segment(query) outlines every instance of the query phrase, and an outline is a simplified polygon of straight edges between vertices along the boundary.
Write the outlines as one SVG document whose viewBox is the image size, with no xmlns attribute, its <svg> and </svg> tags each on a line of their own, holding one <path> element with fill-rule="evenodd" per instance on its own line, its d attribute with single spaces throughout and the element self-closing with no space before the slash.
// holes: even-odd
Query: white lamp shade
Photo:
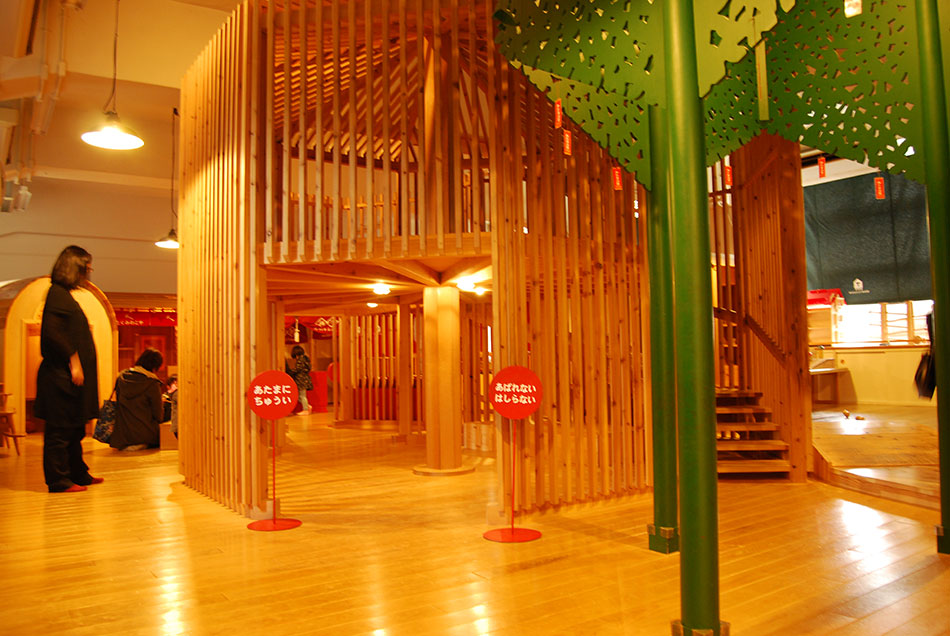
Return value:
<svg viewBox="0 0 950 636">
<path fill-rule="evenodd" d="M 106 149 L 122 150 L 135 149 L 143 146 L 145 142 L 130 129 L 121 124 L 115 112 L 109 112 L 105 114 L 106 119 L 103 125 L 98 129 L 84 133 L 81 137 L 84 142 L 90 145 Z"/>
</svg>

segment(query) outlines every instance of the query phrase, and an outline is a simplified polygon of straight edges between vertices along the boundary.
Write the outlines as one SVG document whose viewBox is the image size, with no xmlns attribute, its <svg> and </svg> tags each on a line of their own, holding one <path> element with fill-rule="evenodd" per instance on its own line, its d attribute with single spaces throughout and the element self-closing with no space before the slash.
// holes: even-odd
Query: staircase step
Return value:
<svg viewBox="0 0 950 636">
<path fill-rule="evenodd" d="M 778 423 L 772 422 L 718 422 L 716 426 L 717 432 L 744 431 L 775 431 L 779 429 Z"/>
<path fill-rule="evenodd" d="M 772 411 L 768 408 L 763 406 L 746 404 L 742 404 L 738 405 L 725 405 L 716 407 L 716 415 L 721 415 L 766 414 Z"/>
<path fill-rule="evenodd" d="M 776 459 L 774 460 L 727 460 L 718 462 L 718 473 L 723 474 L 750 473 L 789 473 L 791 468 L 789 461 Z"/>
<path fill-rule="evenodd" d="M 716 391 L 716 398 L 732 399 L 747 398 L 761 398 L 763 394 L 757 391 L 735 390 L 725 390 L 723 391 Z"/>
<path fill-rule="evenodd" d="M 790 445 L 786 442 L 781 440 L 719 440 L 717 443 L 717 451 L 787 451 Z"/>
</svg>

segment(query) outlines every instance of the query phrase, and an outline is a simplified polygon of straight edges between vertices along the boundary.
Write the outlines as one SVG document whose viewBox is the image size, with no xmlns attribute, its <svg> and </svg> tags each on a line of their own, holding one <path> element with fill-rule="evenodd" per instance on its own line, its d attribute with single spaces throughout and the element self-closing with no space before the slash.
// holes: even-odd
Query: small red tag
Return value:
<svg viewBox="0 0 950 636">
<path fill-rule="evenodd" d="M 563 151 L 564 155 L 570 156 L 572 153 L 572 145 L 571 132 L 565 128 L 564 132 L 563 143 Z"/>
<path fill-rule="evenodd" d="M 819 178 L 826 178 L 826 160 L 824 156 L 820 156 L 818 159 L 818 164 Z"/>
<path fill-rule="evenodd" d="M 613 187 L 615 191 L 621 191 L 623 188 L 621 169 L 620 167 L 613 167 L 612 170 Z"/>
<path fill-rule="evenodd" d="M 562 127 L 562 104 L 561 99 L 555 100 L 554 126 L 556 130 Z"/>
<path fill-rule="evenodd" d="M 876 199 L 881 200 L 886 199 L 885 192 L 885 185 L 883 177 L 875 177 L 875 195 Z"/>
<path fill-rule="evenodd" d="M 732 167 L 728 165 L 724 167 L 724 182 L 725 186 L 732 186 L 733 184 Z"/>
</svg>

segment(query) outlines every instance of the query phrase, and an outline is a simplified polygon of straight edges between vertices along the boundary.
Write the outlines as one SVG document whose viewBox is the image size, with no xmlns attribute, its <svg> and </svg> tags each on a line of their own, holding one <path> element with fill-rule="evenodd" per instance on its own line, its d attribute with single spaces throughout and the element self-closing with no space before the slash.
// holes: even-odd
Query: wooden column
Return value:
<svg viewBox="0 0 950 636">
<path fill-rule="evenodd" d="M 415 474 L 432 475 L 461 474 L 474 471 L 474 467 L 462 466 L 461 445 L 462 441 L 460 355 L 460 313 L 459 290 L 455 287 L 426 287 L 423 296 L 424 328 L 424 412 L 426 428 L 426 465 L 414 468 Z"/>
<path fill-rule="evenodd" d="M 397 400 L 398 409 L 397 418 L 399 436 L 406 436 L 410 433 L 413 409 L 412 341 L 411 326 L 411 314 L 409 305 L 399 305 L 397 309 L 397 389 L 398 393 Z"/>
<path fill-rule="evenodd" d="M 352 316 L 343 315 L 340 320 L 340 356 L 338 361 L 339 367 L 339 382 L 340 420 L 347 423 L 353 419 L 354 407 L 354 400 L 352 366 L 351 362 L 352 358 L 351 351 L 356 345 L 356 339 L 352 327 Z"/>
</svg>

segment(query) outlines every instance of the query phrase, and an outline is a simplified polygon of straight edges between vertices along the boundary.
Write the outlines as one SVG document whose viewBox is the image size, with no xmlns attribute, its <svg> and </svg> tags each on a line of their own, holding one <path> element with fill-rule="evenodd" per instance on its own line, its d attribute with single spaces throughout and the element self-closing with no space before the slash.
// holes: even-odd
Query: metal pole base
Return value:
<svg viewBox="0 0 950 636">
<path fill-rule="evenodd" d="M 657 528 L 654 524 L 648 524 L 647 528 L 649 535 L 649 550 L 665 554 L 671 554 L 679 551 L 679 537 L 677 528 L 673 527 L 662 527 Z"/>
<path fill-rule="evenodd" d="M 247 525 L 248 529 L 259 531 L 277 531 L 295 528 L 303 524 L 300 520 L 285 518 L 278 518 L 276 519 L 265 519 L 252 522 Z"/>
<path fill-rule="evenodd" d="M 730 632 L 730 623 L 721 621 L 718 630 L 710 628 L 708 629 L 697 629 L 685 628 L 680 620 L 673 620 L 672 625 L 672 636 L 729 636 Z"/>
<path fill-rule="evenodd" d="M 536 530 L 517 527 L 506 527 L 497 529 L 489 530 L 482 534 L 484 538 L 491 541 L 506 543 L 510 543 L 527 542 L 535 540 L 541 537 L 541 532 Z"/>
</svg>

